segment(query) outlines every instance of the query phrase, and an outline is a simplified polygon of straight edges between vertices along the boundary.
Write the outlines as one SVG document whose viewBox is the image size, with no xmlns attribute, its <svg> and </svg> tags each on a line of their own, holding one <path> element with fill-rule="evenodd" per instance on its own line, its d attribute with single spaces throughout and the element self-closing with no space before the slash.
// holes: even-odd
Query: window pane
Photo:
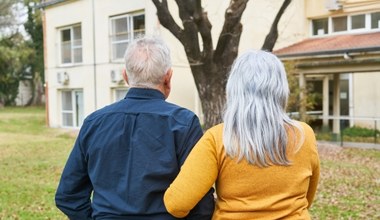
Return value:
<svg viewBox="0 0 380 220">
<path fill-rule="evenodd" d="M 328 32 L 328 20 L 327 18 L 325 19 L 320 19 L 314 20 L 312 21 L 313 29 L 313 35 L 320 35 L 327 34 Z"/>
<path fill-rule="evenodd" d="M 365 28 L 365 16 L 364 14 L 362 15 L 356 15 L 351 17 L 352 25 L 351 29 L 360 29 Z"/>
<path fill-rule="evenodd" d="M 134 39 L 140 38 L 144 36 L 145 34 L 145 30 L 141 29 L 137 31 L 134 31 Z"/>
<path fill-rule="evenodd" d="M 145 16 L 143 15 L 137 15 L 139 16 L 134 16 L 133 19 L 133 27 L 134 31 L 143 30 L 145 30 Z"/>
<path fill-rule="evenodd" d="M 71 43 L 70 41 L 68 42 L 62 42 L 61 47 L 61 59 L 62 63 L 71 63 Z"/>
<path fill-rule="evenodd" d="M 80 39 L 76 39 L 78 40 L 73 40 L 73 46 L 77 47 L 81 47 L 82 45 L 82 40 Z"/>
<path fill-rule="evenodd" d="M 125 34 L 119 34 L 112 36 L 112 42 L 127 41 L 129 38 L 129 34 L 127 33 L 123 33 Z"/>
<path fill-rule="evenodd" d="M 71 30 L 69 29 L 65 29 L 67 30 L 62 30 L 61 33 L 61 40 L 62 42 L 66 42 L 71 40 Z"/>
<path fill-rule="evenodd" d="M 67 126 L 72 127 L 73 125 L 73 113 L 62 113 L 62 120 L 63 126 Z"/>
<path fill-rule="evenodd" d="M 333 32 L 335 32 L 346 31 L 347 29 L 347 16 L 342 16 L 344 17 L 338 17 L 332 18 L 333 28 Z"/>
<path fill-rule="evenodd" d="M 78 63 L 82 62 L 82 48 L 75 48 L 73 52 L 74 52 L 74 63 Z"/>
<path fill-rule="evenodd" d="M 113 30 L 112 29 L 113 33 L 114 34 L 122 33 L 124 32 L 128 32 L 128 30 L 127 17 L 122 17 L 124 18 L 120 18 L 112 20 Z"/>
<path fill-rule="evenodd" d="M 68 110 L 70 110 L 68 111 L 73 110 L 72 105 L 72 95 L 71 91 L 62 91 L 62 110 L 66 111 Z"/>
<path fill-rule="evenodd" d="M 122 59 L 124 56 L 124 54 L 126 50 L 128 43 L 115 43 L 117 44 L 113 44 L 113 58 L 116 59 Z"/>
<path fill-rule="evenodd" d="M 371 29 L 375 29 L 380 28 L 380 12 L 375 12 L 377 13 L 372 13 L 371 16 Z"/>
<path fill-rule="evenodd" d="M 76 107 L 76 126 L 81 126 L 83 122 L 84 118 L 84 112 L 83 114 L 84 105 L 83 96 L 83 92 L 81 91 L 75 91 Z"/>
<path fill-rule="evenodd" d="M 73 27 L 73 34 L 74 36 L 73 35 L 74 40 L 80 40 L 82 39 L 81 32 L 81 26 L 77 26 Z"/>
</svg>

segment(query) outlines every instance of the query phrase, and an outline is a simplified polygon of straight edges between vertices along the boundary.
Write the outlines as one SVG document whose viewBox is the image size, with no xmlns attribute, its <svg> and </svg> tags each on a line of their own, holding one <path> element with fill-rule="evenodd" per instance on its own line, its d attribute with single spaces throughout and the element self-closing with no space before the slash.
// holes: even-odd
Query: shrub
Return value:
<svg viewBox="0 0 380 220">
<path fill-rule="evenodd" d="M 353 127 L 347 128 L 343 130 L 343 135 L 351 137 L 374 137 L 376 132 L 377 134 L 380 133 L 377 129 L 377 131 L 373 129 L 366 128 L 354 126 Z"/>
</svg>

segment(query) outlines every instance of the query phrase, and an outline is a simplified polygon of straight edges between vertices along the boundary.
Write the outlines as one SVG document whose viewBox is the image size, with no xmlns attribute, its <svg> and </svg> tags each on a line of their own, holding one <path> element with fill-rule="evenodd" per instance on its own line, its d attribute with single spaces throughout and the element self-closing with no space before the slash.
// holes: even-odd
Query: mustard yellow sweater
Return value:
<svg viewBox="0 0 380 220">
<path fill-rule="evenodd" d="M 215 183 L 217 197 L 215 210 L 212 220 L 221 220 L 276 219 L 310 219 L 308 211 L 315 195 L 318 182 L 320 165 L 314 132 L 307 124 L 300 122 L 304 131 L 305 140 L 298 152 L 287 152 L 293 165 L 287 166 L 273 166 L 262 168 L 249 164 L 244 160 L 238 162 L 225 155 L 222 139 L 223 123 L 208 130 L 193 149 L 181 169 L 180 173 L 167 190 L 164 197 L 164 202 L 168 212 L 177 217 L 185 217 L 190 211 Z"/>
</svg>

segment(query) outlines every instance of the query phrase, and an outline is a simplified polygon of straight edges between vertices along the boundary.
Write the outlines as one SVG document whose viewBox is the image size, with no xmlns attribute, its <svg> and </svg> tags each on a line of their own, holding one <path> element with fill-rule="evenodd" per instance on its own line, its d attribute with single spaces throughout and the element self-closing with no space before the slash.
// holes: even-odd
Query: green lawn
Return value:
<svg viewBox="0 0 380 220">
<path fill-rule="evenodd" d="M 41 108 L 9 108 L 4 109 L 0 109 L 0 202 L 0 220 L 21 219 L 66 219 L 55 207 L 54 202 L 54 194 L 60 175 L 61 171 L 74 140 L 73 136 L 68 135 L 67 131 L 59 129 L 50 129 L 45 126 L 45 111 Z"/>
<path fill-rule="evenodd" d="M 47 128 L 45 124 L 45 112 L 43 108 L 6 108 L 0 110 L 0 220 L 29 219 L 66 219 L 54 205 L 54 194 L 63 166 L 75 140 L 75 132 L 68 130 Z M 321 180 L 315 202 L 311 208 L 312 219 L 380 219 L 380 160 L 380 150 L 353 149 L 319 145 L 321 161 Z"/>
</svg>

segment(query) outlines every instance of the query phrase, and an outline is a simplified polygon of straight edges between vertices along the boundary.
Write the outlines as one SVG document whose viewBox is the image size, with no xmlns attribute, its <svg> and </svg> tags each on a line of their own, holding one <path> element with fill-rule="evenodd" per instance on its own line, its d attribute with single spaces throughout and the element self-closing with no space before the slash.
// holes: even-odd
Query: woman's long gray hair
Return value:
<svg viewBox="0 0 380 220">
<path fill-rule="evenodd" d="M 295 121 L 289 118 L 285 111 L 289 94 L 289 88 L 286 73 L 283 65 L 279 59 L 274 55 L 268 52 L 250 50 L 237 58 L 232 66 L 228 80 L 226 89 L 227 97 L 226 107 L 224 115 L 224 126 L 223 139 L 224 145 L 227 155 L 233 158 L 237 157 L 239 161 L 244 158 L 250 163 L 260 167 L 264 167 L 272 165 L 291 165 L 287 155 L 288 131 L 295 136 L 295 129 L 299 130 L 302 138 L 303 133 L 300 125 Z M 298 146 L 301 141 L 297 141 Z"/>
</svg>

